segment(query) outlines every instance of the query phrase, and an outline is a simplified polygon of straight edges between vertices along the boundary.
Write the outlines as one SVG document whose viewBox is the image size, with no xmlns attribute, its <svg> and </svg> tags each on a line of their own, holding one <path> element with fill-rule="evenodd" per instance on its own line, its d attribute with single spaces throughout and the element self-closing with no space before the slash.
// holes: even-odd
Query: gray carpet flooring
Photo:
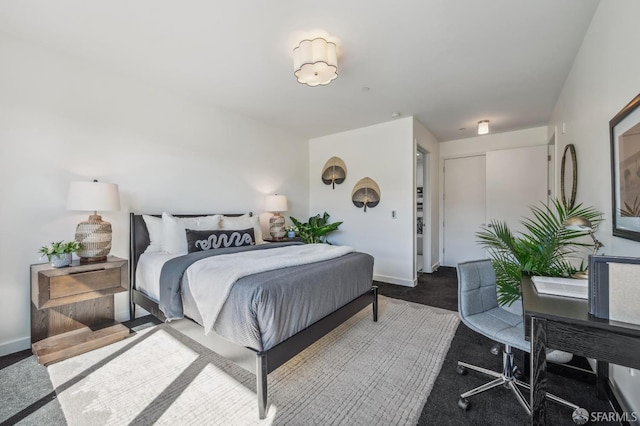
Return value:
<svg viewBox="0 0 640 426">
<path fill-rule="evenodd" d="M 38 364 L 30 351 L 24 351 L 0 358 L 0 418 L 1 424 L 44 425 L 66 425 L 65 419 L 49 378 L 46 368 Z"/>
<path fill-rule="evenodd" d="M 470 409 L 464 412 L 457 407 L 458 394 L 487 381 L 486 378 L 472 372 L 462 377 L 454 371 L 458 359 L 499 371 L 502 358 L 489 354 L 492 342 L 461 324 L 456 333 L 444 363 L 421 415 L 418 425 L 501 425 L 526 424 L 528 419 L 515 399 L 502 388 L 472 397 Z M 0 424 L 43 425 L 64 425 L 65 421 L 45 367 L 39 366 L 28 350 L 0 358 Z M 376 283 L 383 295 L 455 311 L 457 310 L 457 280 L 454 268 L 441 268 L 433 274 L 420 274 L 418 287 L 412 288 Z M 548 377 L 550 390 L 592 411 L 612 411 L 608 403 L 596 399 L 594 381 L 588 376 L 576 374 L 571 370 L 550 368 Z M 572 425 L 570 410 L 548 403 L 550 425 Z M 146 327 L 145 323 L 154 323 L 152 318 L 140 318 L 128 326 L 135 327 Z"/>
</svg>

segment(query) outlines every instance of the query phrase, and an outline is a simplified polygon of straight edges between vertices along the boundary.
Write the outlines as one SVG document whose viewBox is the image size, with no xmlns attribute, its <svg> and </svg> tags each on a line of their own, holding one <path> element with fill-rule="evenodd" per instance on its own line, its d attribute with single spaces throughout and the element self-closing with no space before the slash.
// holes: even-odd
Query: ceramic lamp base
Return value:
<svg viewBox="0 0 640 426">
<path fill-rule="evenodd" d="M 270 218 L 269 222 L 270 226 L 269 228 L 271 237 L 274 239 L 280 239 L 284 238 L 286 234 L 285 225 L 285 218 L 281 215 L 279 213 L 275 213 L 273 217 Z"/>
<path fill-rule="evenodd" d="M 76 252 L 80 259 L 81 263 L 97 262 L 105 260 L 111 249 L 112 237 L 112 228 L 110 223 L 102 220 L 101 215 L 91 215 L 87 221 L 79 223 L 76 230 L 75 239 L 80 245 L 80 249 Z"/>
</svg>

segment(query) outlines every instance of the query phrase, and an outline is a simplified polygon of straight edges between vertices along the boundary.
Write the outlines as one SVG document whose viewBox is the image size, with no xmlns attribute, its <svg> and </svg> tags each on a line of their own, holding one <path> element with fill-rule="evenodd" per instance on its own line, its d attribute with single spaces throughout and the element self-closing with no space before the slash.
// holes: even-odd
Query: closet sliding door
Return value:
<svg viewBox="0 0 640 426">
<path fill-rule="evenodd" d="M 539 205 L 547 199 L 547 145 L 495 151 L 489 151 L 484 155 L 468 157 L 444 159 L 444 178 L 443 265 L 455 267 L 458 263 L 487 257 L 486 251 L 478 245 L 476 234 L 483 225 L 487 225 L 493 220 L 505 221 L 514 232 L 522 230 L 520 223 L 523 218 L 530 216 L 530 206 Z"/>
</svg>

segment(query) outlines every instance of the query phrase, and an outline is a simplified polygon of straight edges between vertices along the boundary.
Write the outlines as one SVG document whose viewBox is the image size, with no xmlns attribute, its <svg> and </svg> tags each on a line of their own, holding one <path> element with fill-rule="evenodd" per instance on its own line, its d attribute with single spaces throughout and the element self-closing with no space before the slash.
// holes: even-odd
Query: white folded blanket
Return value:
<svg viewBox="0 0 640 426">
<path fill-rule="evenodd" d="M 353 248 L 346 246 L 334 246 L 326 244 L 307 244 L 281 247 L 265 250 L 257 250 L 209 257 L 193 263 L 186 272 L 192 294 L 202 318 L 206 335 L 211 331 L 233 285 L 238 279 L 250 275 L 282 268 L 307 264 L 336 258 L 352 252 Z"/>
</svg>

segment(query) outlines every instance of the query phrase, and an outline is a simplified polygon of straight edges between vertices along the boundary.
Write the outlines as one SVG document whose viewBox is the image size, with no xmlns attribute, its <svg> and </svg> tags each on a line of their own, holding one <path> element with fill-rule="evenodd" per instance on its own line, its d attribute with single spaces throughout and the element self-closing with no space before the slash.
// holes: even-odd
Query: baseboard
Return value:
<svg viewBox="0 0 640 426">
<path fill-rule="evenodd" d="M 14 340 L 9 342 L 1 343 L 0 346 L 0 356 L 3 356 L 29 349 L 31 345 L 30 336 L 23 338 Z"/>
<path fill-rule="evenodd" d="M 432 272 L 433 272 L 437 271 L 440 266 L 440 264 L 441 263 L 438 262 L 434 263 L 431 267 Z"/>
<path fill-rule="evenodd" d="M 393 277 L 384 276 L 375 274 L 374 273 L 373 278 L 374 281 L 379 281 L 387 283 L 400 285 L 410 287 L 414 287 L 418 284 L 416 280 L 404 279 Z"/>
<path fill-rule="evenodd" d="M 115 320 L 121 322 L 129 321 L 129 309 L 127 308 L 128 309 L 119 310 L 116 312 L 115 313 Z"/>
</svg>

